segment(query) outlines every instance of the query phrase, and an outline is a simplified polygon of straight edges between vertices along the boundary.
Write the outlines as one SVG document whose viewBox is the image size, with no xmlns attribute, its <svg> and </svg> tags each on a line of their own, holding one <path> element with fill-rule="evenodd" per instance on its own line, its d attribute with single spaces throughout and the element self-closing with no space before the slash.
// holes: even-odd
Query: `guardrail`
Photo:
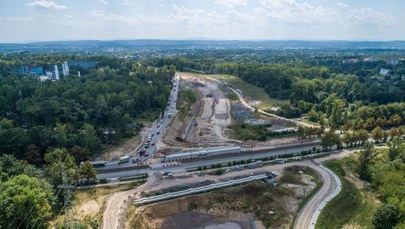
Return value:
<svg viewBox="0 0 405 229">
<path fill-rule="evenodd" d="M 205 186 L 198 187 L 185 190 L 167 193 L 150 197 L 146 197 L 135 200 L 134 203 L 136 205 L 140 205 L 152 203 L 179 197 L 208 191 L 212 190 L 231 186 L 245 183 L 256 180 L 260 180 L 265 179 L 269 177 L 267 174 L 262 174 L 260 175 L 255 175 L 243 178 L 212 184 Z"/>
</svg>

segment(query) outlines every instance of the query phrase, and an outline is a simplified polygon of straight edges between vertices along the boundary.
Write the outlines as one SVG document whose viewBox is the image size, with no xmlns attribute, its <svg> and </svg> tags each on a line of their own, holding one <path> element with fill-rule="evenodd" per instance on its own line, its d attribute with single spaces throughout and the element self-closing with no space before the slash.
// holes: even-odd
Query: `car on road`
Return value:
<svg viewBox="0 0 405 229">
<path fill-rule="evenodd" d="M 155 135 L 153 132 L 151 136 L 153 138 Z"/>
<path fill-rule="evenodd" d="M 148 157 L 149 155 L 150 154 L 145 154 L 144 157 Z"/>
<path fill-rule="evenodd" d="M 156 134 L 159 135 L 160 133 L 160 131 L 157 131 Z"/>
<path fill-rule="evenodd" d="M 160 125 L 157 125 L 157 128 L 160 128 Z"/>
<path fill-rule="evenodd" d="M 154 146 L 155 144 L 155 142 L 152 142 L 151 145 Z"/>
<path fill-rule="evenodd" d="M 275 159 L 275 163 L 278 164 L 283 164 L 288 161 L 286 159 L 282 159 L 278 158 L 279 159 Z"/>
</svg>

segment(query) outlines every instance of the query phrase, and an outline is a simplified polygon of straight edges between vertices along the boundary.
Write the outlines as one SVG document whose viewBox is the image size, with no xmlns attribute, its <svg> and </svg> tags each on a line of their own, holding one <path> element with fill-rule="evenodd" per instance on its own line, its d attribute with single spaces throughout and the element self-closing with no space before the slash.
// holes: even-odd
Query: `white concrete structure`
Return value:
<svg viewBox="0 0 405 229">
<path fill-rule="evenodd" d="M 71 74 L 70 73 L 69 66 L 67 61 L 64 62 L 66 74 L 67 75 Z"/>
<path fill-rule="evenodd" d="M 67 75 L 66 72 L 65 66 L 66 65 L 62 64 L 62 72 L 65 77 Z"/>
<path fill-rule="evenodd" d="M 233 147 L 224 147 L 204 148 L 200 150 L 199 150 L 187 152 L 183 152 L 161 157 L 161 162 L 169 162 L 185 160 L 194 159 L 205 157 L 210 157 L 223 155 L 239 153 L 241 152 L 241 147 L 239 146 L 235 146 Z"/>
<path fill-rule="evenodd" d="M 44 82 L 50 79 L 48 76 L 40 76 L 39 78 L 40 82 Z"/>
<path fill-rule="evenodd" d="M 261 175 L 250 176 L 248 177 L 222 182 L 200 187 L 192 188 L 185 190 L 175 192 L 167 193 L 160 195 L 142 198 L 139 199 L 134 201 L 134 204 L 139 205 L 151 203 L 179 197 L 194 194 L 208 191 L 212 190 L 231 186 L 245 183 L 256 180 L 264 180 L 269 178 L 269 175 L 265 174 L 261 174 Z"/>
<path fill-rule="evenodd" d="M 54 65 L 55 77 L 56 80 L 59 80 L 59 73 L 58 66 L 56 65 Z"/>
</svg>

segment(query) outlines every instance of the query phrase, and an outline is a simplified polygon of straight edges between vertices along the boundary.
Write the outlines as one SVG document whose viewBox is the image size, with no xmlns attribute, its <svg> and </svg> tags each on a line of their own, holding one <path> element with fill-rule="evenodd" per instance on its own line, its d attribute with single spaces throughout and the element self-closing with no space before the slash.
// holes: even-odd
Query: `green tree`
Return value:
<svg viewBox="0 0 405 229">
<path fill-rule="evenodd" d="M 394 228 L 396 224 L 400 221 L 400 213 L 397 207 L 394 206 L 389 204 L 383 204 L 374 212 L 372 222 L 375 229 L 390 229 Z"/>
<path fill-rule="evenodd" d="M 315 122 L 319 121 L 319 119 L 320 115 L 313 109 L 311 109 L 308 113 L 308 117 L 310 121 Z"/>
<path fill-rule="evenodd" d="M 46 169 L 46 173 L 50 182 L 54 188 L 64 188 L 64 191 L 59 199 L 64 203 L 71 200 L 71 191 L 65 187 L 72 186 L 77 179 L 77 169 L 74 158 L 68 153 L 66 149 L 62 148 L 58 148 L 48 152 L 45 156 L 45 160 L 47 164 Z"/>
<path fill-rule="evenodd" d="M 3 129 L 9 129 L 13 127 L 13 121 L 9 119 L 4 118 L 0 120 L 0 130 Z"/>
<path fill-rule="evenodd" d="M 101 142 L 97 135 L 97 133 L 92 125 L 88 124 L 84 124 L 81 130 L 80 131 L 79 135 L 81 143 L 81 145 L 89 150 L 93 155 L 100 152 L 101 146 Z"/>
<path fill-rule="evenodd" d="M 42 177 L 42 173 L 36 168 L 25 161 L 17 160 L 14 156 L 5 154 L 0 156 L 0 183 L 9 179 L 14 176 L 25 174 L 29 176 Z"/>
<path fill-rule="evenodd" d="M 46 228 L 47 221 L 52 217 L 52 207 L 53 195 L 51 187 L 48 183 L 41 181 L 34 177 L 30 177 L 24 174 L 16 176 L 5 182 L 0 184 L 0 228 L 28 228 L 35 224 L 40 228 Z"/>
<path fill-rule="evenodd" d="M 374 128 L 371 134 L 372 138 L 376 141 L 380 141 L 383 137 L 384 136 L 383 129 L 382 131 L 381 127 L 378 126 Z"/>
<path fill-rule="evenodd" d="M 11 129 L 0 130 L 0 153 L 11 154 L 18 158 L 22 159 L 24 157 L 25 151 L 30 143 L 30 138 L 25 130 L 21 128 L 9 128 Z"/>
<path fill-rule="evenodd" d="M 328 131 L 323 134 L 321 140 L 321 145 L 326 149 L 330 149 L 334 146 L 336 145 L 339 147 L 341 147 L 341 141 L 340 136 L 332 131 Z"/>
<path fill-rule="evenodd" d="M 81 167 L 79 171 L 80 177 L 82 178 L 86 178 L 88 182 L 89 180 L 90 179 L 95 179 L 96 177 L 96 171 L 92 164 L 88 161 L 86 161 Z"/>
<path fill-rule="evenodd" d="M 361 129 L 359 130 L 354 132 L 354 140 L 355 138 L 356 142 L 360 142 L 360 144 L 364 144 L 368 139 L 368 134 L 367 130 L 363 129 Z"/>
<path fill-rule="evenodd" d="M 343 139 L 343 142 L 347 145 L 345 146 L 350 146 L 350 148 L 353 144 L 354 140 L 354 136 L 352 132 L 348 131 L 344 134 L 342 141 Z"/>
<path fill-rule="evenodd" d="M 394 161 L 400 154 L 401 156 L 401 152 L 405 152 L 405 144 L 401 137 L 394 137 L 388 143 L 388 148 L 389 146 L 388 152 L 388 156 L 390 161 Z"/>
<path fill-rule="evenodd" d="M 304 132 L 306 132 L 304 128 L 305 127 L 299 126 L 298 125 L 297 132 L 298 139 L 304 139 L 306 137 L 306 133 Z"/>
<path fill-rule="evenodd" d="M 371 175 L 369 169 L 370 164 L 375 157 L 376 157 L 378 153 L 373 147 L 375 146 L 371 145 L 373 144 L 367 143 L 360 152 L 359 159 L 359 177 L 364 180 L 369 181 L 371 181 Z"/>
</svg>

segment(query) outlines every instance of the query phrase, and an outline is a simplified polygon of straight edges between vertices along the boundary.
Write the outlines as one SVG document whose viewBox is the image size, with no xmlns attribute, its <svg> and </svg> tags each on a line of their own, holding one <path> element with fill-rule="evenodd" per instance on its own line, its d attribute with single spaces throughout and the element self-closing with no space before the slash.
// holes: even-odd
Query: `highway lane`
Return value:
<svg viewBox="0 0 405 229">
<path fill-rule="evenodd" d="M 263 173 L 263 169 L 270 171 L 281 171 L 283 168 L 293 166 L 308 166 L 317 171 L 322 170 L 319 166 L 307 161 L 302 161 L 300 162 L 295 162 L 283 164 L 276 164 L 255 169 L 226 173 L 220 176 L 213 176 L 209 178 L 205 176 L 197 177 L 193 177 L 182 179 L 165 180 L 157 181 L 154 176 L 156 172 L 150 170 L 148 171 L 149 177 L 146 183 L 134 189 L 127 191 L 115 193 L 108 198 L 105 207 L 101 228 L 106 229 L 122 227 L 125 223 L 126 210 L 128 205 L 132 203 L 132 201 L 140 192 L 148 190 L 148 191 L 161 190 L 165 188 L 178 186 L 179 185 L 204 181 L 208 179 L 218 180 L 237 176 L 237 174 L 242 173 L 249 174 L 247 173 L 259 171 Z M 333 159 L 341 158 L 350 154 L 356 150 L 352 150 L 341 150 L 324 158 L 316 159 L 316 161 L 320 162 Z M 329 180 L 328 176 L 322 171 L 325 187 L 330 187 L 331 182 L 325 182 L 325 180 Z M 303 218 L 311 219 L 313 211 L 309 210 L 307 211 L 311 214 L 306 214 Z M 315 199 L 318 204 L 318 198 L 312 198 L 307 204 Z M 311 228 L 311 225 L 306 227 L 305 226 L 300 228 Z M 331 196 L 329 195 L 323 201 L 327 200 Z M 314 204 L 312 205 L 317 209 L 318 205 Z M 298 222 L 303 222 L 300 218 Z M 310 222 L 310 220 L 306 220 L 306 222 Z"/>
<path fill-rule="evenodd" d="M 301 210 L 298 214 L 295 222 L 294 229 L 305 229 L 314 228 L 315 225 L 312 225 L 311 219 L 317 210 L 318 212 L 318 207 L 324 199 L 326 199 L 333 189 L 334 189 L 335 185 L 334 181 L 332 177 L 326 170 L 319 166 L 311 166 L 311 168 L 318 172 L 321 177 L 323 184 L 319 191 L 311 198 Z"/>
<path fill-rule="evenodd" d="M 139 159 L 139 165 L 141 161 L 145 165 L 146 160 L 154 155 L 155 153 L 156 146 L 151 144 L 155 143 L 159 140 L 165 129 L 170 123 L 171 119 L 175 116 L 177 112 L 176 107 L 179 85 L 180 77 L 177 75 L 175 75 L 172 88 L 168 102 L 168 104 L 162 117 L 154 122 L 151 129 L 150 135 L 153 135 L 151 142 L 148 148 L 145 148 L 146 139 L 143 139 L 140 147 L 137 147 L 141 150 L 144 149 L 145 151 L 144 156 L 141 156 L 139 151 L 135 154 L 137 156 L 131 157 L 130 161 L 131 163 L 118 164 L 118 161 L 108 162 L 104 168 L 97 168 L 100 169 L 110 169 L 131 167 L 135 166 L 132 162 Z M 169 119 L 169 113 L 171 117 Z"/>
<path fill-rule="evenodd" d="M 265 157 L 274 156 L 292 153 L 296 153 L 305 150 L 311 150 L 314 146 L 318 148 L 320 147 L 319 143 L 314 143 L 313 145 L 307 146 L 299 146 L 295 148 L 279 150 L 275 150 L 267 152 L 253 153 L 248 154 L 232 155 L 232 157 L 221 157 L 204 160 L 189 162 L 185 163 L 181 163 L 177 166 L 171 167 L 158 167 L 162 164 L 154 164 L 152 168 L 144 169 L 106 173 L 97 173 L 97 179 L 115 179 L 121 177 L 126 177 L 141 174 L 152 171 L 157 171 L 174 172 L 172 173 L 180 172 L 184 172 L 187 168 L 191 168 L 201 166 L 213 164 L 224 163 L 235 161 L 254 159 L 257 159 Z"/>
</svg>

